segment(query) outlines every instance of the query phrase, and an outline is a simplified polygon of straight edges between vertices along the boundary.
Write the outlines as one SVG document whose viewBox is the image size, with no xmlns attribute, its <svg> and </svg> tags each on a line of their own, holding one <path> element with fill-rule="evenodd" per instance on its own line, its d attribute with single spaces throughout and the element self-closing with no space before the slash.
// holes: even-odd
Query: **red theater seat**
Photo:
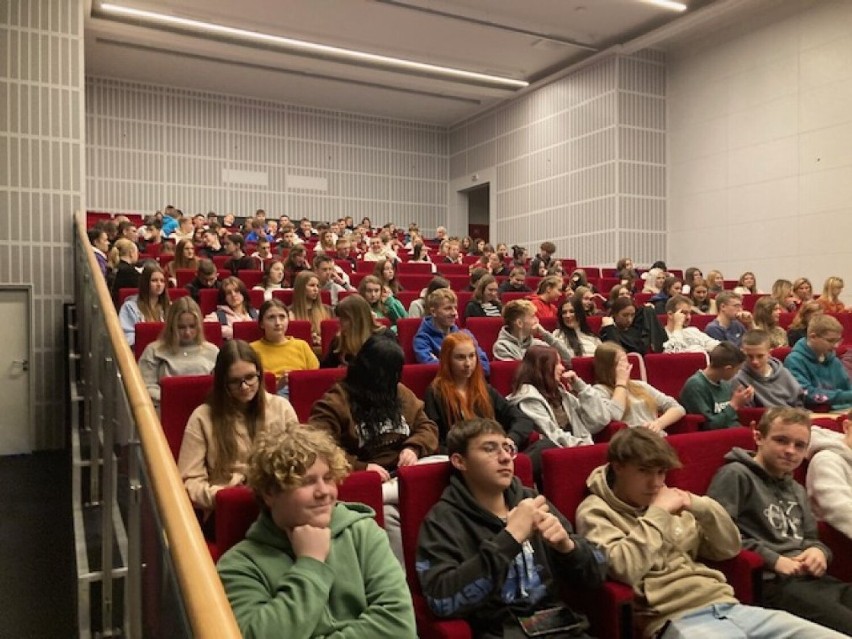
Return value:
<svg viewBox="0 0 852 639">
<path fill-rule="evenodd" d="M 314 403 L 322 397 L 328 389 L 345 376 L 346 372 L 344 367 L 301 371 L 293 371 L 288 375 L 289 393 L 290 400 L 301 423 L 307 423 Z"/>
</svg>

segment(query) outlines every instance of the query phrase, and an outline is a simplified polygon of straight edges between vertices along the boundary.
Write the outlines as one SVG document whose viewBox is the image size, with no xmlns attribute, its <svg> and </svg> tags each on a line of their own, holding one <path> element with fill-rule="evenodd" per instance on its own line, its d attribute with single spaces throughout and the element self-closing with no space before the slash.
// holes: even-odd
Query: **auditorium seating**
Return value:
<svg viewBox="0 0 852 639">
<path fill-rule="evenodd" d="M 314 403 L 321 398 L 330 387 L 344 377 L 347 369 L 342 368 L 332 368 L 290 372 L 288 378 L 290 400 L 301 423 L 306 423 Z"/>
<path fill-rule="evenodd" d="M 251 342 L 261 339 L 263 335 L 258 321 L 243 321 L 232 324 L 234 339 L 238 339 Z M 307 320 L 290 320 L 287 329 L 287 335 L 305 341 L 311 345 L 311 323 Z"/>
<path fill-rule="evenodd" d="M 413 339 L 419 328 L 422 318 L 402 318 L 397 321 L 396 327 L 397 329 L 397 335 L 399 343 L 402 348 L 405 355 L 405 363 L 410 364 L 418 363 L 413 350 Z"/>
<path fill-rule="evenodd" d="M 135 325 L 136 336 L 134 346 L 134 354 L 137 361 L 139 360 L 147 345 L 156 340 L 163 329 L 165 323 L 161 322 L 140 322 Z M 222 342 L 221 326 L 218 322 L 204 322 L 203 327 L 205 340 L 214 344 L 220 347 Z"/>
<path fill-rule="evenodd" d="M 450 476 L 450 462 L 445 462 L 402 467 L 398 469 L 400 522 L 407 581 L 412 595 L 419 639 L 470 639 L 471 633 L 468 624 L 462 620 L 444 620 L 436 618 L 429 609 L 421 590 L 415 564 L 418 534 L 422 522 L 434 504 L 438 502 L 444 489 L 448 485 Z M 526 486 L 532 486 L 532 468 L 529 459 L 524 455 L 519 455 L 515 461 L 515 473 Z"/>
<path fill-rule="evenodd" d="M 662 392 L 677 399 L 686 380 L 697 371 L 705 368 L 708 362 L 707 355 L 703 353 L 684 352 L 686 353 L 666 354 L 648 353 L 644 358 L 648 383 Z"/>
<path fill-rule="evenodd" d="M 423 399 L 425 395 L 426 390 L 433 380 L 438 370 L 438 364 L 405 364 L 403 368 L 401 379 L 401 383 L 414 393 L 417 397 Z"/>
<path fill-rule="evenodd" d="M 471 317 L 467 321 L 465 326 L 473 335 L 489 359 L 493 359 L 493 346 L 504 324 L 502 317 Z"/>
</svg>

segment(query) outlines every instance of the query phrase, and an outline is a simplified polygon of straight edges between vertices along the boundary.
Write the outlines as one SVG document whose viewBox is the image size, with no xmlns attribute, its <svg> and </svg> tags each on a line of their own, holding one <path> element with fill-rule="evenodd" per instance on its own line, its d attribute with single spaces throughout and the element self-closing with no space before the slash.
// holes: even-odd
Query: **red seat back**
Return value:
<svg viewBox="0 0 852 639">
<path fill-rule="evenodd" d="M 504 325 L 502 317 L 469 317 L 466 323 L 466 327 L 474 336 L 488 358 L 493 360 L 493 346 L 497 339 L 500 331 Z"/>
<path fill-rule="evenodd" d="M 178 299 L 189 294 L 188 290 L 184 288 L 171 288 L 167 290 L 170 301 L 173 302 Z"/>
<path fill-rule="evenodd" d="M 263 277 L 263 271 L 255 269 L 240 269 L 238 272 L 239 279 L 245 284 L 246 288 L 251 289 L 255 286 L 260 285 Z"/>
<path fill-rule="evenodd" d="M 489 382 L 501 395 L 506 396 L 512 392 L 512 386 L 515 374 L 521 362 L 517 360 L 510 360 L 508 361 L 495 361 L 491 362 L 490 367 L 491 372 Z"/>
<path fill-rule="evenodd" d="M 573 523 L 577 508 L 588 493 L 586 486 L 586 480 L 594 468 L 606 463 L 608 445 L 604 443 L 590 446 L 546 449 L 542 453 L 542 482 L 543 493 L 563 515 Z"/>
<path fill-rule="evenodd" d="M 687 490 L 698 495 L 705 494 L 714 475 L 724 462 L 723 457 L 735 447 L 751 450 L 756 449 L 752 430 L 744 426 L 724 429 L 669 436 L 667 439 L 678 454 L 682 467 L 668 472 L 667 485 Z"/>
<path fill-rule="evenodd" d="M 322 354 L 324 358 L 328 354 L 330 345 L 340 329 L 340 324 L 339 319 L 329 319 L 321 321 L 321 327 L 320 332 L 321 336 Z"/>
<path fill-rule="evenodd" d="M 202 315 L 205 316 L 215 311 L 218 303 L 219 289 L 211 288 L 209 289 L 200 289 L 198 293 L 199 299 L 199 307 L 200 305 Z"/>
<path fill-rule="evenodd" d="M 414 393 L 421 401 L 425 396 L 426 390 L 433 380 L 438 370 L 438 364 L 405 364 L 403 368 L 401 379 L 401 383 Z"/>
<path fill-rule="evenodd" d="M 167 377 L 160 380 L 161 393 L 160 406 L 160 420 L 168 443 L 175 460 L 178 458 L 185 428 L 188 420 L 193 411 L 204 402 L 212 387 L 213 381 L 213 375 L 201 375 L 199 376 L 185 376 Z"/>
<path fill-rule="evenodd" d="M 419 328 L 422 318 L 402 318 L 397 321 L 396 327 L 397 329 L 397 335 L 399 343 L 402 348 L 405 355 L 405 363 L 410 364 L 418 363 L 413 350 L 413 339 Z"/>
<path fill-rule="evenodd" d="M 272 297 L 279 300 L 283 303 L 288 307 L 292 305 L 293 301 L 293 289 L 274 289 L 272 292 Z"/>
<path fill-rule="evenodd" d="M 303 371 L 293 371 L 288 375 L 289 397 L 299 419 L 303 423 L 307 422 L 315 402 L 321 398 L 330 387 L 343 378 L 346 372 L 346 367 L 322 369 Z"/>
<path fill-rule="evenodd" d="M 687 352 L 674 354 L 654 353 L 647 353 L 644 358 L 648 383 L 652 386 L 671 397 L 678 398 L 687 379 L 697 371 L 707 367 L 707 357 L 705 353 L 695 353 Z"/>
<path fill-rule="evenodd" d="M 135 357 L 138 362 L 146 347 L 152 342 L 157 340 L 165 325 L 164 322 L 139 322 L 135 324 L 135 340 L 133 348 Z"/>
</svg>

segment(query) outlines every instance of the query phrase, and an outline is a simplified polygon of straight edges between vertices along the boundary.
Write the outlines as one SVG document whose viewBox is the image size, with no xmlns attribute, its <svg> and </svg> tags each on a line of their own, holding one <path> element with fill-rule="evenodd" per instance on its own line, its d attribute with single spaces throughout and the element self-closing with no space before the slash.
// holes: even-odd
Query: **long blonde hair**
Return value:
<svg viewBox="0 0 852 639">
<path fill-rule="evenodd" d="M 341 362 L 349 362 L 356 356 L 365 342 L 375 333 L 383 330 L 375 325 L 370 305 L 361 295 L 350 295 L 340 301 L 336 308 L 337 317 L 341 320 L 345 319 L 348 323 L 347 331 L 341 328 L 338 334 L 337 344 L 334 350 Z"/>
<path fill-rule="evenodd" d="M 612 394 L 616 386 L 615 374 L 616 364 L 619 354 L 626 354 L 624 350 L 617 342 L 605 342 L 596 348 L 594 355 L 594 370 L 596 381 L 609 389 Z M 652 413 L 657 413 L 657 405 L 655 400 L 643 387 L 632 380 L 628 380 L 626 389 L 629 395 L 643 401 Z M 625 406 L 624 417 L 630 416 L 631 408 L 629 400 Z"/>
<path fill-rule="evenodd" d="M 204 344 L 205 340 L 203 325 L 203 318 L 198 304 L 190 296 L 186 295 L 174 301 L 170 306 L 166 314 L 165 325 L 158 339 L 166 350 L 174 354 L 180 350 L 180 340 L 178 328 L 178 324 L 183 314 L 191 314 L 195 319 L 197 327 L 196 337 L 194 341 L 195 345 Z"/>
</svg>

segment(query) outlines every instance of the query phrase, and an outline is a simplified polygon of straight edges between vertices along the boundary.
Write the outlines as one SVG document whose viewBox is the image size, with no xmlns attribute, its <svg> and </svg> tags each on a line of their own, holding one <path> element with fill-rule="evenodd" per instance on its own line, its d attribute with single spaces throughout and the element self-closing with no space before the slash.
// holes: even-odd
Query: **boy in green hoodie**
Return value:
<svg viewBox="0 0 852 639">
<path fill-rule="evenodd" d="M 337 485 L 350 471 L 344 454 L 327 433 L 303 427 L 282 432 L 264 432 L 259 435 L 249 462 L 248 482 L 261 504 L 261 514 L 242 541 L 227 552 L 218 562 L 218 571 L 243 637 L 287 637 L 291 639 L 308 639 L 312 637 L 414 639 L 416 633 L 412 602 L 399 562 L 392 556 L 387 536 L 372 518 L 373 511 L 364 505 L 337 503 Z"/>
</svg>

